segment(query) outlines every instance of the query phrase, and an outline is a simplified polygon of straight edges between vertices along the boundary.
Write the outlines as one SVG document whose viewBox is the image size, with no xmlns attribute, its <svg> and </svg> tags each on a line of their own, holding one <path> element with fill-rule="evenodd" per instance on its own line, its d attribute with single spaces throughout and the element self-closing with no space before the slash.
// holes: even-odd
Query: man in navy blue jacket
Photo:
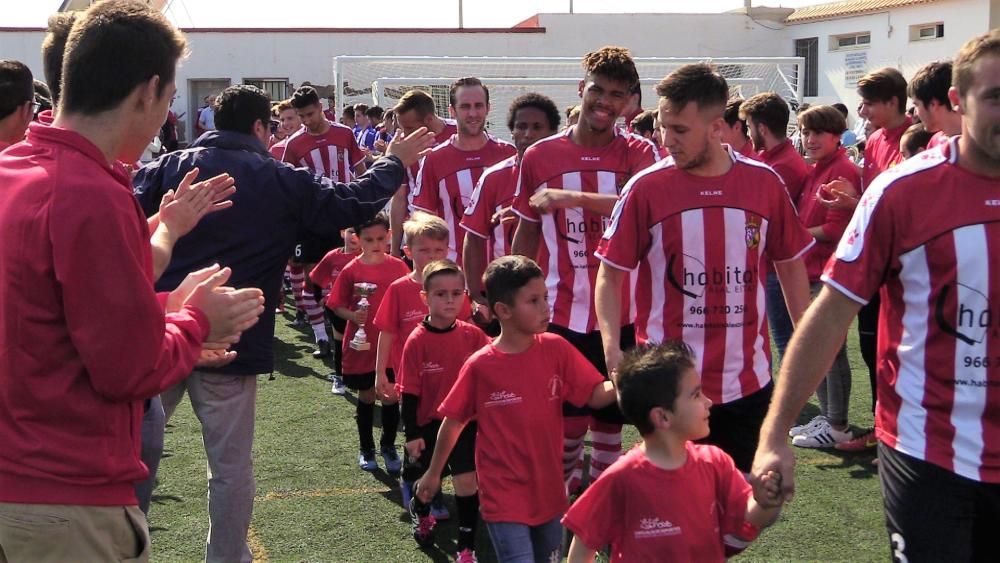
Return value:
<svg viewBox="0 0 1000 563">
<path fill-rule="evenodd" d="M 187 273 L 215 263 L 232 268 L 229 286 L 261 288 L 265 294 L 265 311 L 257 325 L 243 333 L 240 342 L 233 346 L 237 358 L 225 366 L 195 371 L 190 378 L 161 395 L 167 420 L 187 391 L 202 426 L 209 467 L 209 531 L 206 561 L 252 561 L 246 540 L 255 489 L 252 468 L 252 449 L 257 375 L 273 370 L 274 311 L 280 298 L 282 272 L 302 232 L 327 237 L 378 213 L 405 179 L 405 169 L 420 158 L 433 141 L 433 135 L 422 129 L 389 145 L 385 157 L 376 162 L 364 176 L 349 184 L 338 183 L 273 159 L 266 150 L 270 119 L 270 102 L 263 92 L 252 86 L 238 85 L 226 89 L 218 98 L 215 119 L 217 130 L 205 134 L 189 149 L 168 154 L 139 171 L 134 179 L 135 193 L 147 214 L 156 213 L 163 194 L 189 171 L 198 167 L 201 179 L 225 172 L 233 177 L 237 188 L 231 208 L 209 215 L 175 245 L 169 265 L 157 283 L 157 289 L 166 291 L 178 285 Z"/>
</svg>

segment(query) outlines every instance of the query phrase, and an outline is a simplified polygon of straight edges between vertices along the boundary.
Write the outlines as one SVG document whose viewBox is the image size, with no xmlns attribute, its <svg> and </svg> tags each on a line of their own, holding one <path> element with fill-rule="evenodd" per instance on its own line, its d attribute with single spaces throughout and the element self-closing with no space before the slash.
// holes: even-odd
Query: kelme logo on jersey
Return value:
<svg viewBox="0 0 1000 563">
<path fill-rule="evenodd" d="M 957 283 L 953 285 L 946 285 L 941 288 L 935 303 L 935 319 L 941 330 L 970 346 L 982 343 L 990 331 L 996 331 L 1000 326 L 1000 311 L 993 311 L 989 299 L 984 293 L 963 284 Z M 955 318 L 949 318 L 948 305 L 953 293 L 957 304 Z"/>
<path fill-rule="evenodd" d="M 693 299 L 701 299 L 706 291 L 710 293 L 742 293 L 746 291 L 757 283 L 758 273 L 756 268 L 747 269 L 745 265 L 732 266 L 728 265 L 723 268 L 706 268 L 705 264 L 695 257 L 685 254 L 673 254 L 668 258 L 667 271 L 668 283 L 683 294 Z"/>
</svg>

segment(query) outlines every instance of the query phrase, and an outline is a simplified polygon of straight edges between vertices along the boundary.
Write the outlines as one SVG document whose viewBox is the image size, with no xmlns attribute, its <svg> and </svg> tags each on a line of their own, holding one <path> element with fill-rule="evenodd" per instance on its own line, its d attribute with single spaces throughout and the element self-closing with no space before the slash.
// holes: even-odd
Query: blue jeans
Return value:
<svg viewBox="0 0 1000 563">
<path fill-rule="evenodd" d="M 485 522 L 498 560 L 502 563 L 546 563 L 552 561 L 561 561 L 563 530 L 560 516 L 537 526 L 529 526 L 525 524 L 509 522 Z"/>
<path fill-rule="evenodd" d="M 783 293 L 777 276 L 773 269 L 768 274 L 766 279 L 765 294 L 767 320 L 770 328 L 773 343 L 777 350 L 779 363 L 782 359 L 793 331 L 793 325 L 786 307 Z"/>
</svg>

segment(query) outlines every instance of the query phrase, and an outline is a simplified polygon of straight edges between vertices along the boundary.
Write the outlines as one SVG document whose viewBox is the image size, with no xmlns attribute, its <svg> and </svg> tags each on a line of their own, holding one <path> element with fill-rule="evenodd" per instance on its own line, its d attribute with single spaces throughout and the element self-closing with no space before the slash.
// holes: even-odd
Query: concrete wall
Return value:
<svg viewBox="0 0 1000 563">
<path fill-rule="evenodd" d="M 898 8 L 893 11 L 805 24 L 789 25 L 786 29 L 786 54 L 794 54 L 794 40 L 803 38 L 819 37 L 819 58 L 818 95 L 806 101 L 823 103 L 844 102 L 853 111 L 860 101 L 853 84 L 847 84 L 845 77 L 845 61 L 847 57 L 863 56 L 866 60 L 866 70 L 873 70 L 886 66 L 897 67 L 908 79 L 927 62 L 952 58 L 963 43 L 974 36 L 988 31 L 991 4 L 998 0 L 945 0 L 929 4 Z M 871 33 L 871 43 L 868 47 L 835 51 L 830 49 L 830 36 L 866 31 Z M 910 41 L 910 25 L 944 22 L 944 38 L 919 41 Z"/>
</svg>

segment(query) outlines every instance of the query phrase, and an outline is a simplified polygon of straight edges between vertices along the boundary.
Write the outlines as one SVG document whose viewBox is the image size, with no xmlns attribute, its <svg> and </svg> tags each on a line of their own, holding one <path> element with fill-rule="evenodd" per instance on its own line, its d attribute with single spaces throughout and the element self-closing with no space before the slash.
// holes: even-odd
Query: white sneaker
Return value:
<svg viewBox="0 0 1000 563">
<path fill-rule="evenodd" d="M 343 377 L 334 374 L 332 380 L 333 381 L 332 385 L 331 392 L 336 395 L 345 395 L 346 391 L 346 387 L 343 382 Z"/>
<path fill-rule="evenodd" d="M 812 431 L 812 429 L 821 424 L 828 423 L 823 415 L 818 415 L 805 424 L 792 427 L 789 431 L 789 436 L 794 438 L 796 436 L 807 433 Z"/>
<path fill-rule="evenodd" d="M 850 430 L 841 431 L 835 430 L 825 419 L 822 423 L 816 426 L 810 431 L 793 437 L 792 442 L 794 446 L 805 448 L 833 448 L 836 444 L 850 441 L 854 437 Z"/>
</svg>

